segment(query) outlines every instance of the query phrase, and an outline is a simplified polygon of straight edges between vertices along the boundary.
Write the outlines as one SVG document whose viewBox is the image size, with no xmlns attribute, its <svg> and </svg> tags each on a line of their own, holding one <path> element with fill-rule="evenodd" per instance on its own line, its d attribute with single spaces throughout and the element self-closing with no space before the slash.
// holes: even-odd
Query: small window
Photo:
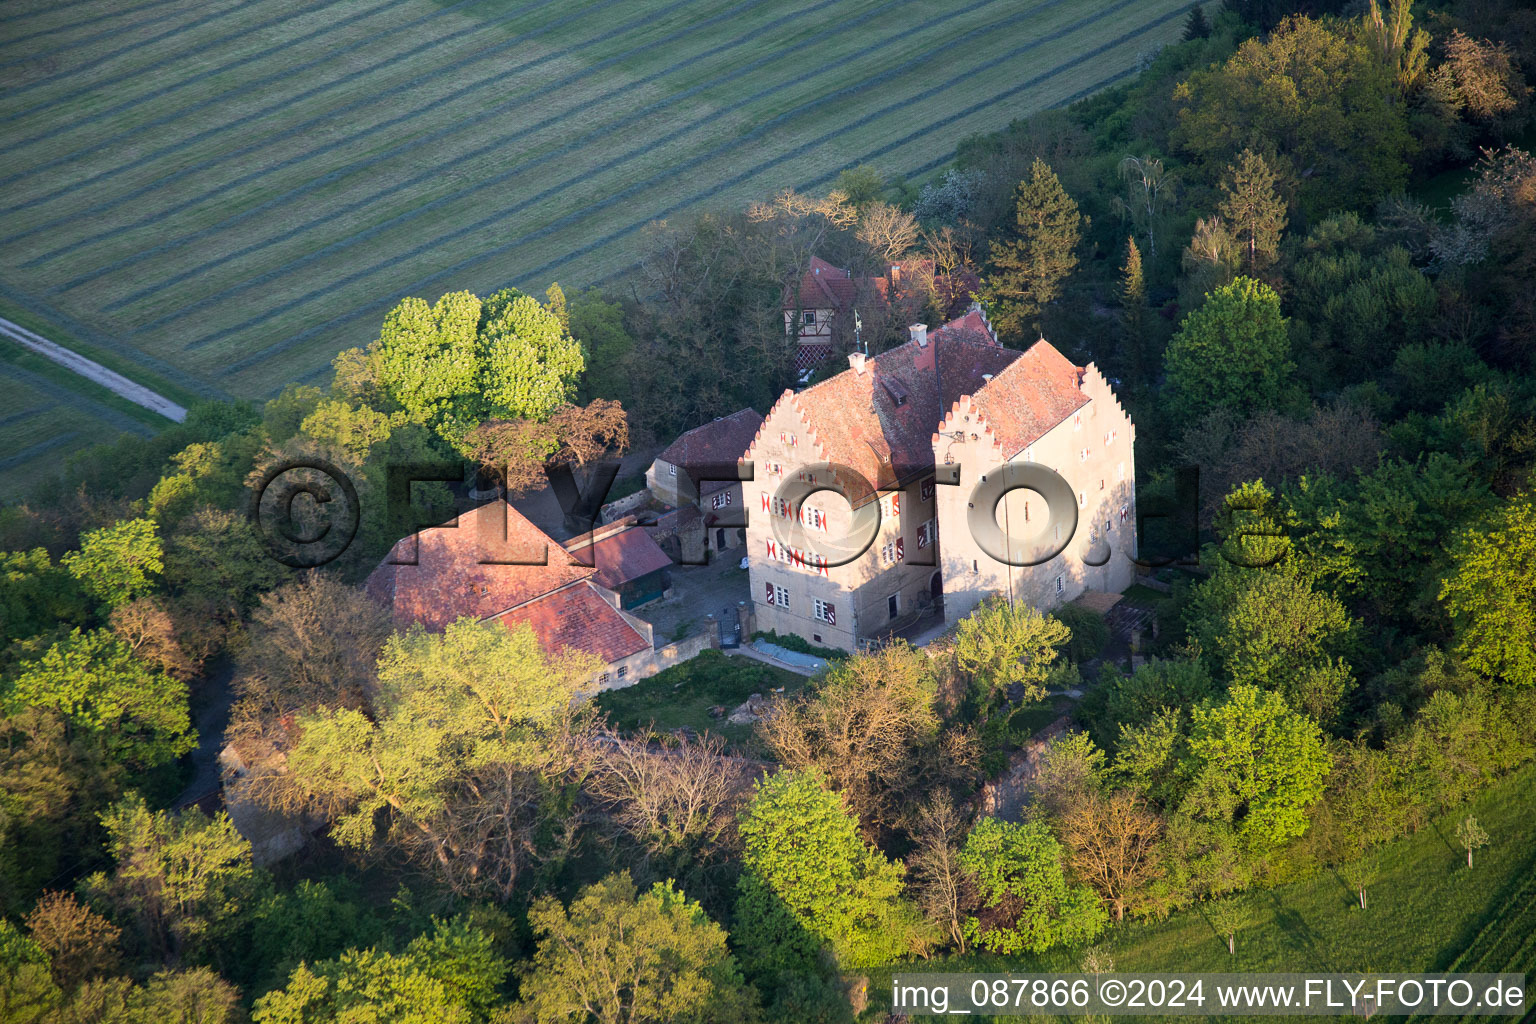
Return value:
<svg viewBox="0 0 1536 1024">
<path fill-rule="evenodd" d="M 817 644 L 823 643 L 821 634 L 813 633 L 813 642 Z"/>
<path fill-rule="evenodd" d="M 627 677 L 628 673 L 627 666 L 620 666 L 617 670 L 617 678 L 622 679 Z"/>
<path fill-rule="evenodd" d="M 817 322 L 817 315 L 815 310 L 805 310 L 803 313 L 803 323 L 807 325 L 815 325 Z"/>
<path fill-rule="evenodd" d="M 1099 488 L 1101 491 L 1105 489 L 1105 481 L 1102 477 L 1100 480 L 1100 486 Z"/>
<path fill-rule="evenodd" d="M 600 684 L 605 685 L 609 683 L 611 678 L 610 673 L 606 672 L 600 673 L 599 680 Z"/>
<path fill-rule="evenodd" d="M 1088 448 L 1084 448 L 1080 450 L 1080 462 L 1086 462 L 1088 455 Z"/>
<path fill-rule="evenodd" d="M 1064 577 L 1060 575 L 1057 576 L 1055 583 L 1056 594 L 1060 594 L 1064 593 Z"/>
<path fill-rule="evenodd" d="M 930 501 L 933 497 L 935 484 L 932 479 L 921 482 L 921 500 L 924 502 Z"/>
<path fill-rule="evenodd" d="M 888 606 L 889 618 L 894 619 L 898 616 L 900 607 L 899 594 L 891 594 L 888 599 Z"/>
<path fill-rule="evenodd" d="M 1086 507 L 1086 492 L 1080 491 L 1078 495 L 1078 503 L 1080 507 Z"/>
<path fill-rule="evenodd" d="M 979 572 L 979 561 L 973 559 L 973 572 Z"/>
<path fill-rule="evenodd" d="M 1081 429 L 1082 425 L 1082 416 L 1080 412 L 1074 416 L 1073 428 L 1075 431 Z"/>
<path fill-rule="evenodd" d="M 668 466 L 668 471 L 669 475 L 675 477 L 677 473 L 677 466 L 669 463 Z"/>
</svg>

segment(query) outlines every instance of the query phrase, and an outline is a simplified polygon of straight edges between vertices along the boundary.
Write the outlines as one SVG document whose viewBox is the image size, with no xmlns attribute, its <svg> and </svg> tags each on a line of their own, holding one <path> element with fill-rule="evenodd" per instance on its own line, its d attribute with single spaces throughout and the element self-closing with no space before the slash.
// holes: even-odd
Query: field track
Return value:
<svg viewBox="0 0 1536 1024">
<path fill-rule="evenodd" d="M 1139 53 L 1178 37 L 1187 0 L 804 0 L 90 0 L 12 0 L 0 14 L 0 132 L 9 158 L 0 166 L 0 306 L 31 315 L 119 371 L 195 394 L 265 398 L 291 380 L 321 380 L 337 350 L 369 341 L 385 309 L 403 295 L 515 285 L 540 292 L 553 279 L 570 288 L 608 279 L 633 263 L 649 223 L 697 209 L 736 204 L 787 187 L 822 188 L 843 168 L 866 162 L 889 174 L 920 175 L 948 162 L 960 137 L 1000 127 L 1026 111 L 1068 102 L 1130 75 Z M 41 412 L 14 423 L 49 461 L 93 434 L 34 439 Z M 0 450 L 0 495 L 30 462 Z"/>
</svg>

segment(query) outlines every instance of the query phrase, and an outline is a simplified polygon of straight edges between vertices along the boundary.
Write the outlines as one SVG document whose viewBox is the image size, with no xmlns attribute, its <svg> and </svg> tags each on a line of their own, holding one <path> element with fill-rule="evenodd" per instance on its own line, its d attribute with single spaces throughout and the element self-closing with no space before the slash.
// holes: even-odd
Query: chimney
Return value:
<svg viewBox="0 0 1536 1024">
<path fill-rule="evenodd" d="M 984 382 L 989 382 L 993 379 L 994 375 L 990 373 L 984 373 L 982 376 Z"/>
<path fill-rule="evenodd" d="M 863 374 L 865 370 L 866 355 L 861 352 L 851 352 L 848 357 L 849 363 L 856 374 Z"/>
<path fill-rule="evenodd" d="M 915 341 L 921 347 L 926 347 L 928 343 L 927 334 L 927 324 L 914 324 L 909 326 L 910 340 Z"/>
</svg>

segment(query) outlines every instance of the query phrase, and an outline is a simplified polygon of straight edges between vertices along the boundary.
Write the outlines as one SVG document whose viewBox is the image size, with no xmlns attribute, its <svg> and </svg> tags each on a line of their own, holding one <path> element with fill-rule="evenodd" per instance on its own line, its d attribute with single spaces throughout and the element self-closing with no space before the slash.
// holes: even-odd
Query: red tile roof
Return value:
<svg viewBox="0 0 1536 1024">
<path fill-rule="evenodd" d="M 853 278 L 848 270 L 837 267 L 818 257 L 813 256 L 795 294 L 786 290 L 783 302 L 785 309 L 846 309 L 852 306 L 861 298 L 886 298 L 888 283 L 884 277 Z"/>
<path fill-rule="evenodd" d="M 685 432 L 657 456 L 658 460 L 680 467 L 697 483 L 700 476 L 712 475 L 727 467 L 734 467 L 750 445 L 763 421 L 763 417 L 751 408 L 746 408 Z M 705 493 L 709 493 L 721 487 L 708 487 Z"/>
<path fill-rule="evenodd" d="M 863 373 L 848 369 L 797 394 L 786 390 L 779 403 L 791 403 L 808 423 L 818 459 L 852 467 L 880 487 L 888 487 L 933 467 L 933 433 L 964 395 L 984 396 L 1013 455 L 1088 400 L 1078 388 L 1078 370 L 1047 343 L 1042 342 L 1023 353 L 999 346 L 984 315 L 976 309 L 928 333 L 926 349 L 913 340 L 866 360 Z"/>
<path fill-rule="evenodd" d="M 848 369 L 797 394 L 786 392 L 780 402 L 793 402 L 811 426 L 821 459 L 857 469 L 868 480 L 884 487 L 907 478 L 933 463 L 932 434 L 943 413 L 959 396 L 976 390 L 984 383 L 982 374 L 999 372 L 1021 354 L 998 346 L 978 314 L 973 324 L 965 317 L 930 333 L 926 351 L 914 340 L 867 359 L 863 374 Z M 896 397 L 904 391 L 907 399 L 898 406 Z M 931 362 L 937 358 L 937 375 Z"/>
<path fill-rule="evenodd" d="M 588 580 L 549 593 L 495 617 L 510 627 L 522 623 L 529 625 L 547 651 L 556 652 L 567 648 L 595 655 L 607 665 L 650 648 L 651 643 L 602 597 Z"/>
<path fill-rule="evenodd" d="M 638 526 L 604 534 L 602 530 L 594 531 L 598 538 L 594 547 L 591 533 L 566 543 L 566 548 L 580 562 L 592 562 L 596 570 L 594 578 L 598 584 L 614 591 L 622 585 L 659 570 L 669 568 L 673 563 L 646 531 Z"/>
<path fill-rule="evenodd" d="M 459 516 L 455 524 L 424 529 L 399 541 L 366 581 L 365 588 L 371 597 L 388 607 L 397 626 L 419 621 L 431 629 L 439 629 L 461 617 L 486 618 L 594 574 L 594 568 L 574 563 L 562 547 L 503 500 L 495 500 Z M 533 561 L 545 557 L 547 565 L 499 564 L 495 562 Z"/>
<path fill-rule="evenodd" d="M 1048 342 L 1042 339 L 1028 349 L 1016 360 L 972 396 L 972 401 L 1006 457 L 1010 458 L 1089 402 L 1081 388 L 1082 372 Z M 954 429 L 941 424 L 940 429 Z"/>
</svg>

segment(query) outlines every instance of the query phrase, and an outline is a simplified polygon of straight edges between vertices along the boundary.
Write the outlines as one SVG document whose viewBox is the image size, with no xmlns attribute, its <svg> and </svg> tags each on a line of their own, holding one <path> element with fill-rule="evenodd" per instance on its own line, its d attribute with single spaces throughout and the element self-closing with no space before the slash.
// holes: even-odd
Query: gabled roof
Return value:
<svg viewBox="0 0 1536 1024">
<path fill-rule="evenodd" d="M 464 616 L 484 619 L 594 574 L 594 568 L 574 563 L 561 546 L 505 501 L 496 499 L 459 516 L 454 523 L 421 530 L 399 541 L 366 581 L 365 589 L 372 598 L 387 606 L 399 627 L 419 621 L 430 629 L 439 629 Z M 535 561 L 542 556 L 547 564 L 496 564 Z"/>
<path fill-rule="evenodd" d="M 999 347 L 980 314 L 969 314 L 928 334 L 927 349 L 914 340 L 867 359 L 862 373 L 848 369 L 797 394 L 786 392 L 780 400 L 797 408 L 814 433 L 819 459 L 855 468 L 876 486 L 888 486 L 933 464 L 932 434 L 943 413 L 961 396 L 981 388 L 985 374 L 996 374 L 1020 356 L 1019 352 Z"/>
<path fill-rule="evenodd" d="M 813 256 L 806 271 L 802 276 L 797 292 L 786 291 L 783 302 L 785 309 L 847 309 L 855 304 L 863 288 L 865 297 L 876 295 L 883 299 L 888 291 L 888 283 L 884 277 L 854 278 L 847 269 L 837 267 L 818 257 Z"/>
<path fill-rule="evenodd" d="M 545 650 L 555 653 L 563 649 L 571 649 L 595 655 L 607 665 L 650 648 L 650 642 L 601 596 L 589 580 L 583 580 L 506 611 L 495 617 L 510 627 L 519 624 L 529 624 Z"/>
<path fill-rule="evenodd" d="M 934 434 L 964 396 L 975 396 L 1010 457 L 1086 403 L 1079 369 L 1043 340 L 1025 352 L 1000 347 L 982 311 L 975 309 L 927 334 L 927 348 L 913 340 L 865 360 L 863 373 L 850 368 L 797 394 L 786 391 L 775 406 L 795 409 L 811 431 L 814 458 L 852 467 L 878 487 L 889 487 L 933 467 Z"/>
<path fill-rule="evenodd" d="M 1006 457 L 1010 458 L 1089 402 L 1089 397 L 1081 390 L 1082 372 L 1047 341 L 1041 339 L 972 395 L 972 401 Z"/>
<path fill-rule="evenodd" d="M 682 468 L 696 484 L 701 477 L 735 465 L 743 456 L 763 422 L 763 417 L 751 408 L 745 408 L 688 431 L 681 435 L 656 458 Z"/>
<path fill-rule="evenodd" d="M 593 563 L 595 571 L 594 581 L 610 590 L 616 590 L 622 585 L 659 570 L 669 568 L 673 563 L 646 531 L 636 524 L 617 530 L 597 530 L 568 542 L 565 549 L 580 561 Z"/>
</svg>

